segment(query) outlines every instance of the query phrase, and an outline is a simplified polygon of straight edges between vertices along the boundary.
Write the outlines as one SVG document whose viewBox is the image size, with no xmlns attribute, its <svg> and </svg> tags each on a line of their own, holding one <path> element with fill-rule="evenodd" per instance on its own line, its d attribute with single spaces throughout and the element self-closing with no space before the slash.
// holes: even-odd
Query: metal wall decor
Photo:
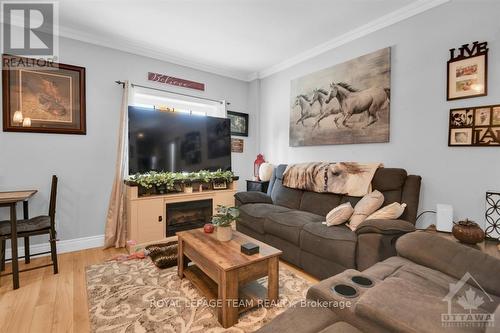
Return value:
<svg viewBox="0 0 500 333">
<path fill-rule="evenodd" d="M 490 105 L 484 106 L 468 107 L 450 110 L 449 125 L 449 146 L 482 146 L 480 147 L 491 146 L 500 147 L 500 105 Z"/>
<path fill-rule="evenodd" d="M 486 226 L 485 231 L 486 237 L 495 239 L 500 240 L 500 192 L 486 192 L 486 210 L 485 214 L 486 222 Z"/>
</svg>

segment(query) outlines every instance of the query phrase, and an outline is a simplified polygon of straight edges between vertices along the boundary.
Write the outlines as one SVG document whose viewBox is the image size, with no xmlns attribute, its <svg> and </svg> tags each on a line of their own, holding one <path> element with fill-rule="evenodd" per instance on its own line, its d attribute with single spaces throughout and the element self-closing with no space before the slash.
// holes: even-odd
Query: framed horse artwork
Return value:
<svg viewBox="0 0 500 333">
<path fill-rule="evenodd" d="M 290 146 L 329 145 L 363 143 L 374 143 L 389 142 L 390 132 L 390 48 L 385 48 L 374 52 L 296 79 L 291 82 L 290 141 Z"/>
<path fill-rule="evenodd" d="M 2 73 L 3 91 L 2 97 L 3 101 L 3 130 L 10 132 L 31 132 L 44 133 L 75 134 L 86 135 L 85 68 L 76 66 L 51 62 L 46 62 L 31 58 L 27 58 L 4 54 L 2 58 L 3 69 Z"/>
</svg>

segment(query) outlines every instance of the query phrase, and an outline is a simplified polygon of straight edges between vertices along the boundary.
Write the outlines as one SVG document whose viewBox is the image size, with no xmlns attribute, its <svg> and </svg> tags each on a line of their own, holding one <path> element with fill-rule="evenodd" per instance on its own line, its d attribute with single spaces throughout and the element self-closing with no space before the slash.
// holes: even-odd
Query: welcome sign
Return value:
<svg viewBox="0 0 500 333">
<path fill-rule="evenodd" d="M 148 80 L 151 81 L 167 84 L 181 87 L 203 91 L 205 90 L 205 84 L 197 82 L 183 79 L 163 74 L 148 72 Z"/>
</svg>

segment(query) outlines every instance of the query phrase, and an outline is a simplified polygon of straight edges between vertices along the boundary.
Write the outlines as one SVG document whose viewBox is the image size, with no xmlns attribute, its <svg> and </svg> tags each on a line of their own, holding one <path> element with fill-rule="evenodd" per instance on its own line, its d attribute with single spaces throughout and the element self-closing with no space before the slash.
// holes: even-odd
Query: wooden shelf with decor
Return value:
<svg viewBox="0 0 500 333">
<path fill-rule="evenodd" d="M 169 205 L 207 200 L 211 200 L 212 212 L 213 215 L 218 205 L 233 206 L 235 205 L 234 195 L 237 191 L 237 178 L 228 184 L 226 189 L 197 191 L 194 189 L 192 193 L 176 192 L 163 194 L 145 195 L 139 196 L 139 186 L 126 182 L 126 200 L 127 222 L 127 239 L 135 242 L 134 245 L 127 244 L 127 250 L 131 253 L 141 249 L 150 244 L 156 243 L 160 243 L 175 239 L 175 235 L 170 236 L 168 232 L 168 215 Z"/>
</svg>

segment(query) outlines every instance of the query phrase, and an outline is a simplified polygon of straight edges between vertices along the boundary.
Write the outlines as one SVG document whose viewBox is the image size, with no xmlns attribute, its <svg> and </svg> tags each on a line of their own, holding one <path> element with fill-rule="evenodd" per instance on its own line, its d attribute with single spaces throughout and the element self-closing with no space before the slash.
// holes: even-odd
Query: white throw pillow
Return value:
<svg viewBox="0 0 500 333">
<path fill-rule="evenodd" d="M 379 209 L 382 205 L 384 201 L 384 197 L 382 193 L 376 190 L 366 195 L 358 202 L 354 208 L 354 212 L 350 219 L 349 223 L 349 227 L 354 231 L 367 217 Z"/>
<path fill-rule="evenodd" d="M 400 204 L 396 202 L 393 203 L 388 205 L 378 210 L 372 214 L 367 217 L 367 220 L 374 219 L 396 219 L 400 217 L 403 213 L 407 205 L 404 203 Z"/>
<path fill-rule="evenodd" d="M 326 217 L 326 222 L 323 223 L 327 225 L 328 226 L 339 225 L 344 223 L 347 222 L 352 215 L 354 211 L 354 210 L 352 206 L 349 202 L 340 205 L 336 207 L 329 212 Z"/>
</svg>

